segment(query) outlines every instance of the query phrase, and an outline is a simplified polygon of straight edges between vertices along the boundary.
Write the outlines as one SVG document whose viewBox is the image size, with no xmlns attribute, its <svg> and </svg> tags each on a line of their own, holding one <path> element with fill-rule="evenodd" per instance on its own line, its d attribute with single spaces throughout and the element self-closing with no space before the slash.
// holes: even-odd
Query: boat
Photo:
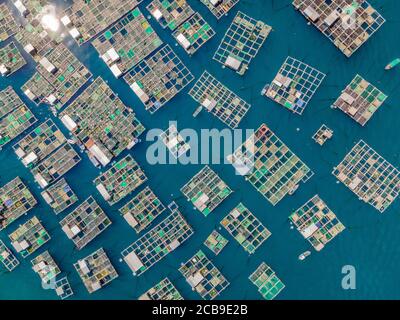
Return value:
<svg viewBox="0 0 400 320">
<path fill-rule="evenodd" d="M 291 195 L 293 195 L 299 187 L 299 184 L 296 184 L 293 188 L 289 190 L 288 194 Z"/>
<path fill-rule="evenodd" d="M 400 58 L 398 58 L 394 60 L 388 64 L 385 68 L 385 70 L 390 70 L 394 68 L 395 67 L 400 64 Z"/>
<path fill-rule="evenodd" d="M 197 117 L 200 112 L 202 111 L 203 107 L 200 105 L 195 111 L 193 114 L 193 117 Z"/>
<path fill-rule="evenodd" d="M 261 94 L 263 97 L 266 93 L 269 87 L 269 84 L 265 85 L 261 91 Z"/>
<path fill-rule="evenodd" d="M 303 253 L 299 255 L 298 259 L 301 261 L 305 260 L 307 257 L 311 255 L 311 251 L 307 251 L 303 252 Z"/>
</svg>

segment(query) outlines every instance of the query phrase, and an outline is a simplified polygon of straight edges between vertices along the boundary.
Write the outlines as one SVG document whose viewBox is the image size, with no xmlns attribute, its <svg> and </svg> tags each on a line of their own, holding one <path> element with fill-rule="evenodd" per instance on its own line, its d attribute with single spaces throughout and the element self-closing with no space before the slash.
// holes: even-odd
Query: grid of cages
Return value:
<svg viewBox="0 0 400 320">
<path fill-rule="evenodd" d="M 239 74 L 242 75 L 246 72 L 252 59 L 256 56 L 273 28 L 261 21 L 256 20 L 239 11 L 232 22 L 213 57 L 213 59 L 225 66 L 231 68 Z"/>
<path fill-rule="evenodd" d="M 5 145 L 18 136 L 34 124 L 37 120 L 36 118 L 27 106 L 26 106 L 15 92 L 11 86 L 9 86 L 4 89 L 0 91 L 0 148 Z"/>
<path fill-rule="evenodd" d="M 38 203 L 26 185 L 22 181 L 18 176 L 5 185 L 0 188 L 0 230 L 4 229 L 13 222 L 29 211 Z"/>
<path fill-rule="evenodd" d="M 220 271 L 204 253 L 200 249 L 193 257 L 181 265 L 179 270 L 190 286 L 205 300 L 212 300 L 221 294 L 230 284 Z"/>
<path fill-rule="evenodd" d="M 84 90 L 69 106 L 60 113 L 60 118 L 65 126 L 77 140 L 78 144 L 88 152 L 89 158 L 95 166 L 105 166 L 115 157 L 125 150 L 130 149 L 138 142 L 138 137 L 144 132 L 145 128 L 137 118 L 132 109 L 125 106 L 119 98 L 104 81 L 101 77 L 97 77 L 91 85 Z"/>
<path fill-rule="evenodd" d="M 187 86 L 195 78 L 192 74 L 174 52 L 169 45 L 165 45 L 143 60 L 125 75 L 124 79 L 145 106 L 146 110 L 153 114 Z"/>
<path fill-rule="evenodd" d="M 275 205 L 288 194 L 292 196 L 299 186 L 300 182 L 306 183 L 314 174 L 309 167 L 305 164 L 263 123 L 251 137 L 244 142 L 232 155 L 228 156 L 228 160 L 234 167 L 239 175 L 245 176 L 246 180 L 250 182 L 272 205 Z"/>
<path fill-rule="evenodd" d="M 168 278 L 165 278 L 158 283 L 143 294 L 139 297 L 139 300 L 150 300 L 159 301 L 174 300 L 172 301 L 179 300 L 183 300 L 183 298 L 179 292 Z"/>
<path fill-rule="evenodd" d="M 26 61 L 21 54 L 19 50 L 15 45 L 14 42 L 10 42 L 10 43 L 0 49 L 0 75 L 7 76 L 11 75 L 26 65 Z"/>
<path fill-rule="evenodd" d="M 319 0 L 294 0 L 293 4 L 296 10 L 300 11 L 304 17 L 308 20 L 334 44 L 338 48 L 348 57 L 349 57 L 356 51 L 385 23 L 385 19 L 365 0 L 333 0 L 329 1 Z"/>
<path fill-rule="evenodd" d="M 55 291 L 58 297 L 59 297 L 63 300 L 64 300 L 70 297 L 74 294 L 71 286 L 69 282 L 67 276 L 55 281 Z"/>
<path fill-rule="evenodd" d="M 190 149 L 190 144 L 186 142 L 184 138 L 180 135 L 175 125 L 171 124 L 168 128 L 168 129 L 161 133 L 160 136 L 162 140 L 162 141 L 166 146 L 170 152 L 172 156 L 176 159 L 187 153 Z"/>
<path fill-rule="evenodd" d="M 265 300 L 273 300 L 285 287 L 284 283 L 280 280 L 272 269 L 263 261 L 256 270 L 249 276 L 249 280 L 257 287 L 259 292 Z"/>
<path fill-rule="evenodd" d="M 139 9 L 137 8 L 130 12 L 91 42 L 95 48 L 99 53 L 104 62 L 109 66 L 115 77 L 119 77 L 138 63 L 156 49 L 162 45 L 162 41 L 158 36 Z"/>
<path fill-rule="evenodd" d="M 51 239 L 50 235 L 42 225 L 36 216 L 35 216 L 18 227 L 15 231 L 8 235 L 14 248 L 16 252 L 20 253 L 23 258 L 25 258 L 36 251 Z"/>
<path fill-rule="evenodd" d="M 136 7 L 143 0 L 120 0 L 116 1 L 112 0 L 92 0 L 88 1 L 74 1 L 70 7 L 65 10 L 64 15 L 61 19 L 61 21 L 68 30 L 70 35 L 81 45 L 92 38 L 125 15 L 130 10 Z"/>
<path fill-rule="evenodd" d="M 327 141 L 333 137 L 333 130 L 328 127 L 324 124 L 317 130 L 317 132 L 313 135 L 312 139 L 321 146 L 323 146 Z"/>
<path fill-rule="evenodd" d="M 92 293 L 102 288 L 118 277 L 118 274 L 112 264 L 103 248 L 101 248 L 96 251 L 83 259 L 79 260 L 74 265 L 75 268 L 82 280 L 89 293 Z"/>
<path fill-rule="evenodd" d="M 73 241 L 76 247 L 80 250 L 83 248 L 95 238 L 102 233 L 105 229 L 111 225 L 111 221 L 107 216 L 103 210 L 91 196 L 81 204 L 73 211 L 60 221 L 60 224 L 67 237 Z"/>
<path fill-rule="evenodd" d="M 256 249 L 262 245 L 264 241 L 265 241 L 270 237 L 271 233 L 241 202 L 221 221 L 221 224 L 249 254 L 255 253 Z"/>
<path fill-rule="evenodd" d="M 146 8 L 151 14 L 160 24 L 164 28 L 168 28 L 173 31 L 186 20 L 194 14 L 194 11 L 186 1 L 187 0 L 153 0 Z"/>
<path fill-rule="evenodd" d="M 272 83 L 266 86 L 262 94 L 295 113 L 301 115 L 316 92 L 324 79 L 326 75 L 314 68 L 296 59 L 288 56 Z"/>
<path fill-rule="evenodd" d="M 200 0 L 203 4 L 207 6 L 207 7 L 216 18 L 219 19 L 228 14 L 228 12 L 240 1 L 238 0 Z"/>
<path fill-rule="evenodd" d="M 140 276 L 155 264 L 176 249 L 192 236 L 194 232 L 190 225 L 186 221 L 178 209 L 174 209 L 171 214 L 141 237 L 124 250 L 121 253 L 124 260 L 136 276 Z"/>
<path fill-rule="evenodd" d="M 31 261 L 33 271 L 38 274 L 41 279 L 43 283 L 47 283 L 61 273 L 60 269 L 48 251 L 45 251 L 32 260 Z"/>
<path fill-rule="evenodd" d="M 189 91 L 189 95 L 204 108 L 215 116 L 232 129 L 237 128 L 242 119 L 247 113 L 251 106 L 250 104 L 246 102 L 220 82 L 207 71 L 204 71 L 200 78 L 196 82 L 192 89 Z"/>
<path fill-rule="evenodd" d="M 357 195 L 359 199 L 371 205 L 380 212 L 384 212 L 395 200 L 399 194 L 400 190 L 400 172 L 391 164 L 366 143 L 361 139 L 345 157 L 341 163 L 333 169 L 333 175 L 353 192 Z"/>
<path fill-rule="evenodd" d="M 166 208 L 160 200 L 148 186 L 147 187 L 130 200 L 127 204 L 120 208 L 119 210 L 121 214 L 131 227 L 138 233 L 139 233 L 150 225 Z"/>
<path fill-rule="evenodd" d="M 209 166 L 205 166 L 191 179 L 180 190 L 187 199 L 189 201 L 191 201 L 195 208 L 199 210 L 206 217 L 227 198 L 233 191 L 229 187 Z"/>
<path fill-rule="evenodd" d="M 78 198 L 72 189 L 64 178 L 63 178 L 51 186 L 41 193 L 42 196 L 46 202 L 53 210 L 55 214 L 59 214 L 71 206 L 78 201 Z"/>
<path fill-rule="evenodd" d="M 18 30 L 18 26 L 9 7 L 8 7 L 6 3 L 1 3 L 0 6 L 0 41 L 4 41 L 8 39 L 11 36 L 15 34 Z"/>
<path fill-rule="evenodd" d="M 10 272 L 14 270 L 20 263 L 19 261 L 11 251 L 4 243 L 1 239 L 0 241 L 0 261 L 6 269 Z"/>
<path fill-rule="evenodd" d="M 200 14 L 196 12 L 196 13 L 178 27 L 173 33 L 174 37 L 177 41 L 184 49 L 188 54 L 193 54 L 196 52 L 208 41 L 216 34 L 212 28 L 204 19 Z"/>
<path fill-rule="evenodd" d="M 112 205 L 118 202 L 135 190 L 148 179 L 138 164 L 130 154 L 125 157 L 117 162 L 109 169 L 94 180 L 94 183 L 97 189 L 106 201 L 111 205 Z"/>
<path fill-rule="evenodd" d="M 214 230 L 212 232 L 207 238 L 204 242 L 204 245 L 216 255 L 217 255 L 222 252 L 222 251 L 229 241 L 224 237 L 223 237 L 218 231 Z"/>
<path fill-rule="evenodd" d="M 376 111 L 380 108 L 387 98 L 385 94 L 360 76 L 356 75 L 349 85 L 344 89 L 339 97 L 332 106 L 334 108 L 338 108 L 348 115 L 354 120 L 363 126 L 370 120 Z"/>
<path fill-rule="evenodd" d="M 301 207 L 294 212 L 289 217 L 290 221 L 294 224 L 303 237 L 308 240 L 315 250 L 319 251 L 323 249 L 327 243 L 332 240 L 345 229 L 345 226 L 338 220 L 336 216 L 321 198 L 317 195 L 316 195 L 308 201 Z"/>
</svg>

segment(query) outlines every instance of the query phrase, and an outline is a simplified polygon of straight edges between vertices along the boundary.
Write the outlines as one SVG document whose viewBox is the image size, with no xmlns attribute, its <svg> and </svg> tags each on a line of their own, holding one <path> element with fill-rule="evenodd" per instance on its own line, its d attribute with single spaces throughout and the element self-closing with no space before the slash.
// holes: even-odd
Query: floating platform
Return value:
<svg viewBox="0 0 400 320">
<path fill-rule="evenodd" d="M 278 103 L 294 113 L 301 115 L 305 109 L 324 79 L 326 75 L 314 68 L 296 59 L 289 56 L 283 64 L 275 78 L 269 86 L 268 84 L 265 96 Z"/>
<path fill-rule="evenodd" d="M 207 238 L 204 242 L 204 245 L 209 249 L 216 255 L 218 255 L 224 248 L 228 243 L 229 241 L 224 237 L 218 232 L 218 231 L 214 230 L 212 232 Z"/>
<path fill-rule="evenodd" d="M 119 209 L 120 213 L 132 228 L 138 233 L 139 233 L 149 226 L 166 208 L 160 200 L 149 187 L 147 187 L 139 193 L 133 198 L 125 205 Z"/>
<path fill-rule="evenodd" d="M 8 7 L 6 3 L 1 3 L 0 6 L 0 42 L 4 41 L 18 32 L 18 26 L 9 7 Z"/>
<path fill-rule="evenodd" d="M 259 292 L 265 300 L 273 300 L 285 287 L 282 281 L 278 278 L 273 270 L 263 261 L 258 268 L 249 276 L 249 280 L 257 287 Z"/>
<path fill-rule="evenodd" d="M 103 210 L 97 203 L 91 195 L 73 211 L 60 221 L 60 224 L 67 237 L 73 241 L 76 247 L 80 250 L 84 247 L 111 225 L 111 221 L 107 216 Z"/>
<path fill-rule="evenodd" d="M 143 60 L 125 75 L 124 79 L 145 106 L 146 109 L 152 114 L 162 107 L 189 84 L 194 79 L 193 75 L 171 48 L 169 45 L 165 45 Z"/>
<path fill-rule="evenodd" d="M 55 282 L 55 289 L 57 296 L 64 300 L 70 297 L 74 294 L 67 277 L 63 277 Z"/>
<path fill-rule="evenodd" d="M 385 94 L 360 76 L 358 74 L 352 81 L 342 92 L 339 98 L 333 103 L 332 108 L 338 108 L 348 115 L 354 120 L 363 126 L 371 119 L 374 114 L 381 106 L 387 98 Z"/>
<path fill-rule="evenodd" d="M 384 212 L 395 200 L 399 194 L 400 190 L 400 172 L 391 164 L 366 143 L 361 139 L 345 157 L 339 165 L 335 167 L 332 173 L 340 181 L 348 187 L 351 191 L 357 195 L 359 199 L 371 205 L 380 212 Z"/>
<path fill-rule="evenodd" d="M 66 127 L 78 141 L 88 152 L 91 159 L 95 159 L 95 163 L 102 166 L 106 166 L 115 157 L 125 150 L 133 147 L 137 143 L 139 135 L 144 132 L 145 128 L 137 118 L 132 109 L 126 107 L 116 94 L 109 87 L 102 78 L 97 77 L 91 85 L 84 90 L 66 109 L 61 112 L 59 116 L 61 120 Z"/>
<path fill-rule="evenodd" d="M 0 241 L 0 261 L 6 269 L 10 272 L 14 270 L 20 263 L 13 253 L 11 251 L 4 243 L 1 239 Z"/>
<path fill-rule="evenodd" d="M 82 280 L 89 293 L 92 293 L 104 287 L 112 281 L 118 277 L 118 273 L 117 273 L 102 247 L 95 252 L 74 264 L 75 268 Z"/>
<path fill-rule="evenodd" d="M 237 128 L 242 119 L 247 113 L 251 106 L 250 104 L 246 102 L 220 82 L 207 71 L 204 71 L 200 78 L 197 81 L 189 92 L 189 95 L 204 108 L 215 116 L 232 129 Z"/>
<path fill-rule="evenodd" d="M 0 188 L 0 231 L 6 227 L 36 206 L 37 201 L 32 194 L 19 177 L 16 177 L 5 185 Z"/>
<path fill-rule="evenodd" d="M 48 251 L 45 251 L 32 260 L 31 261 L 33 271 L 38 274 L 41 279 L 43 283 L 49 283 L 52 279 L 56 278 L 56 276 L 62 272 Z"/>
<path fill-rule="evenodd" d="M 228 14 L 228 12 L 240 1 L 238 0 L 200 0 L 203 4 L 207 6 L 207 7 L 216 18 L 219 19 Z"/>
<path fill-rule="evenodd" d="M 248 68 L 251 61 L 258 53 L 273 28 L 261 21 L 256 20 L 239 11 L 232 22 L 213 57 L 213 59 L 221 64 L 234 70 L 240 75 L 244 75 Z"/>
<path fill-rule="evenodd" d="M 385 20 L 366 0 L 334 0 L 328 1 L 300 0 L 294 0 L 293 5 L 296 9 L 334 44 L 338 48 L 348 57 L 349 57 L 356 51 L 384 24 Z"/>
<path fill-rule="evenodd" d="M 50 240 L 51 238 L 36 216 L 35 216 L 29 220 L 22 225 L 21 225 L 13 232 L 9 236 L 12 245 L 17 252 L 20 253 L 23 258 L 25 258 L 37 250 Z"/>
<path fill-rule="evenodd" d="M 333 137 L 333 130 L 332 130 L 324 124 L 317 130 L 317 132 L 313 135 L 312 139 L 321 146 L 323 146 L 327 141 Z"/>
<path fill-rule="evenodd" d="M 205 300 L 212 300 L 218 296 L 228 287 L 230 283 L 213 263 L 200 249 L 193 257 L 181 265 L 179 269 L 180 272 L 194 291 L 195 291 Z"/>
<path fill-rule="evenodd" d="M 21 54 L 19 50 L 15 45 L 14 42 L 10 42 L 5 46 L 0 49 L 0 74 L 4 76 L 9 76 L 11 75 L 26 65 L 26 61 Z"/>
<path fill-rule="evenodd" d="M 178 27 L 173 33 L 173 35 L 176 40 L 184 49 L 188 54 L 193 54 L 199 50 L 208 41 L 216 34 L 212 28 L 197 11 L 196 13 Z"/>
<path fill-rule="evenodd" d="M 334 239 L 340 233 L 345 230 L 345 226 L 340 222 L 336 216 L 319 196 L 316 195 L 301 207 L 292 213 L 289 217 L 290 221 L 294 224 L 303 237 L 308 240 L 315 250 L 319 251 L 323 249 L 327 243 Z"/>
<path fill-rule="evenodd" d="M 203 169 L 202 169 L 180 189 L 184 196 L 206 217 L 227 198 L 233 191 L 229 187 L 207 164 Z"/>
<path fill-rule="evenodd" d="M 99 53 L 104 62 L 109 66 L 115 77 L 119 77 L 138 63 L 156 49 L 163 43 L 139 9 L 137 8 L 111 26 L 98 37 L 92 41 L 92 44 Z"/>
<path fill-rule="evenodd" d="M 124 198 L 129 194 L 135 190 L 148 179 L 138 164 L 130 154 L 125 157 L 117 162 L 105 172 L 93 181 L 97 189 L 106 201 L 111 205 L 115 204 Z"/>
<path fill-rule="evenodd" d="M 241 202 L 221 221 L 221 224 L 235 239 L 244 249 L 244 250 L 250 254 L 254 254 L 257 248 L 261 246 L 264 242 L 266 240 L 270 237 L 271 233 Z"/>
<path fill-rule="evenodd" d="M 179 292 L 168 278 L 165 278 L 157 284 L 140 296 L 138 300 L 145 300 L 164 301 L 169 300 L 174 301 L 179 300 L 183 300 L 183 298 Z"/>
<path fill-rule="evenodd" d="M 243 176 L 274 206 L 288 194 L 292 195 L 296 190 L 301 182 L 306 183 L 314 174 L 309 167 L 305 164 L 263 123 L 250 138 L 245 141 L 232 155 L 228 156 L 228 160 L 234 167 L 237 173 Z"/>
<path fill-rule="evenodd" d="M 195 13 L 186 0 L 153 0 L 146 8 L 151 14 L 159 23 L 164 29 L 168 27 L 172 32 L 180 25 Z"/>
<path fill-rule="evenodd" d="M 171 214 L 128 247 L 121 252 L 124 260 L 132 271 L 134 275 L 139 276 L 141 275 L 166 256 L 175 250 L 193 235 L 194 231 L 181 214 L 178 208 L 174 208 Z"/>
<path fill-rule="evenodd" d="M 68 184 L 66 180 L 63 178 L 51 186 L 41 193 L 42 196 L 46 202 L 53 210 L 56 215 L 62 212 L 78 201 L 78 198 L 72 189 Z"/>
<path fill-rule="evenodd" d="M 179 133 L 177 130 L 176 126 L 172 124 L 173 125 L 170 125 L 168 129 L 160 134 L 162 141 L 166 146 L 174 158 L 177 159 L 188 152 L 190 149 L 190 144 L 188 144 L 185 140 Z"/>
</svg>

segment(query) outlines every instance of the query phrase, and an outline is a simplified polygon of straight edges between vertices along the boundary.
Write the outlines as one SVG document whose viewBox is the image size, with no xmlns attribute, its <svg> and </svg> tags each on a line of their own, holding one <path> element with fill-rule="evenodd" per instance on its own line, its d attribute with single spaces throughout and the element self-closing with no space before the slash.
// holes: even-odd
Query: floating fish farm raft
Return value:
<svg viewBox="0 0 400 320">
<path fill-rule="evenodd" d="M 117 156 L 126 149 L 132 148 L 137 142 L 140 135 L 146 129 L 136 117 L 132 109 L 126 107 L 118 97 L 103 80 L 99 77 L 87 88 L 82 92 L 76 100 L 60 113 L 60 119 L 66 127 L 78 141 L 81 146 L 87 150 L 90 160 L 97 166 L 106 166 L 113 158 Z"/>
<path fill-rule="evenodd" d="M 82 280 L 89 293 L 92 293 L 102 288 L 112 281 L 118 277 L 118 274 L 114 268 L 111 262 L 102 247 L 96 251 L 90 255 L 74 264 L 75 268 Z"/>
<path fill-rule="evenodd" d="M 181 136 L 177 130 L 176 126 L 174 124 L 170 125 L 168 129 L 160 134 L 162 141 L 166 146 L 174 158 L 177 159 L 181 156 L 185 154 L 190 149 L 190 145 L 189 144 L 185 142 L 184 138 Z"/>
<path fill-rule="evenodd" d="M 111 225 L 111 221 L 94 199 L 91 196 L 81 204 L 73 211 L 60 221 L 60 224 L 67 237 L 73 241 L 78 250 L 82 249 L 96 237 L 102 233 L 105 229 Z"/>
<path fill-rule="evenodd" d="M 10 240 L 12 245 L 16 251 L 16 252 L 20 253 L 23 258 L 27 257 L 38 249 L 50 240 L 50 236 L 40 222 L 36 216 L 34 216 L 9 235 Z"/>
<path fill-rule="evenodd" d="M 18 32 L 18 26 L 9 7 L 5 3 L 1 3 L 0 6 L 0 41 L 4 41 L 8 39 L 11 36 Z"/>
<path fill-rule="evenodd" d="M 184 196 L 206 217 L 227 198 L 232 192 L 232 191 L 227 185 L 209 166 L 206 166 L 202 169 L 180 189 Z"/>
<path fill-rule="evenodd" d="M 313 135 L 312 139 L 321 146 L 323 146 L 327 141 L 333 137 L 333 130 L 332 130 L 324 124 L 317 130 L 317 132 Z"/>
<path fill-rule="evenodd" d="M 286 108 L 295 113 L 301 115 L 326 76 L 325 74 L 310 66 L 296 59 L 289 56 L 283 64 L 275 78 L 270 85 L 267 85 L 263 91 L 265 95 Z"/>
<path fill-rule="evenodd" d="M 0 261 L 6 269 L 10 272 L 14 270 L 20 263 L 13 253 L 11 251 L 4 243 L 1 239 L 0 241 Z"/>
<path fill-rule="evenodd" d="M 209 72 L 204 71 L 193 87 L 189 92 L 189 95 L 204 108 L 209 112 L 210 112 L 224 123 L 233 129 L 237 127 L 250 108 L 252 106 L 243 100 L 214 77 Z"/>
<path fill-rule="evenodd" d="M 68 298 L 73 295 L 73 291 L 71 287 L 67 277 L 63 277 L 55 282 L 55 291 L 58 297 L 59 297 L 63 300 L 67 299 Z"/>
<path fill-rule="evenodd" d="M 263 297 L 264 299 L 269 300 L 273 300 L 285 287 L 282 281 L 278 278 L 273 270 L 263 261 L 258 268 L 250 275 L 249 280 L 257 287 L 259 292 Z"/>
<path fill-rule="evenodd" d="M 89 1 L 74 1 L 70 7 L 65 10 L 64 15 L 61 19 L 61 21 L 68 30 L 69 33 L 80 45 L 91 39 L 123 16 L 130 10 L 136 7 L 142 0 L 120 0 L 116 1 L 112 0 L 91 0 Z"/>
<path fill-rule="evenodd" d="M 228 156 L 228 160 L 234 167 L 237 173 L 243 176 L 274 206 L 288 194 L 291 195 L 298 189 L 300 181 L 304 183 L 311 178 L 314 174 L 309 167 L 300 160 L 271 130 L 263 123 L 250 138 L 237 149 L 232 155 Z"/>
<path fill-rule="evenodd" d="M 0 230 L 4 229 L 13 222 L 29 211 L 38 203 L 30 191 L 18 176 L 5 185 L 0 188 Z"/>
<path fill-rule="evenodd" d="M 172 213 L 158 224 L 124 250 L 121 253 L 124 260 L 136 276 L 140 276 L 155 264 L 167 255 L 176 249 L 192 236 L 194 232 L 190 225 L 186 221 L 180 212 L 176 207 L 172 212 Z"/>
<path fill-rule="evenodd" d="M 119 209 L 120 213 L 132 228 L 138 233 L 146 228 L 166 209 L 164 205 L 149 187 L 147 187 L 139 193 L 133 198 L 125 205 Z"/>
<path fill-rule="evenodd" d="M 200 249 L 193 257 L 186 262 L 182 264 L 179 270 L 190 286 L 205 300 L 212 300 L 222 293 L 223 290 L 227 288 L 230 284 L 219 270 Z"/>
<path fill-rule="evenodd" d="M 214 16 L 218 19 L 219 19 L 228 13 L 239 1 L 240 0 L 200 0 L 203 4 L 207 6 L 207 7 Z"/>
<path fill-rule="evenodd" d="M 216 34 L 215 32 L 199 13 L 197 12 L 177 28 L 173 33 L 174 37 L 177 41 L 184 49 L 187 53 L 192 55 L 204 45 L 209 40 Z"/>
<path fill-rule="evenodd" d="M 128 155 L 116 163 L 109 169 L 93 181 L 97 189 L 106 201 L 111 205 L 117 203 L 145 182 L 147 178 L 145 174 L 131 155 Z"/>
<path fill-rule="evenodd" d="M 165 45 L 144 59 L 124 76 L 124 79 L 145 106 L 146 109 L 152 114 L 155 112 L 187 86 L 190 82 L 194 80 L 194 76 L 175 53 L 169 45 Z"/>
<path fill-rule="evenodd" d="M 255 253 L 256 249 L 263 244 L 264 241 L 268 239 L 271 233 L 241 202 L 221 221 L 221 224 L 249 254 Z"/>
<path fill-rule="evenodd" d="M 146 8 L 151 14 L 160 24 L 164 28 L 168 28 L 172 31 L 176 29 L 180 25 L 191 16 L 194 14 L 194 11 L 186 1 L 187 0 L 153 0 Z"/>
<path fill-rule="evenodd" d="M 316 195 L 293 213 L 289 217 L 290 221 L 294 224 L 303 237 L 308 240 L 315 250 L 319 251 L 323 249 L 327 243 L 332 240 L 345 229 L 345 226 L 343 225 L 320 197 Z"/>
<path fill-rule="evenodd" d="M 161 45 L 162 41 L 155 32 L 139 9 L 137 8 L 130 12 L 95 39 L 92 43 L 95 48 L 99 53 L 104 62 L 108 65 L 115 77 L 119 77 L 147 56 Z"/>
<path fill-rule="evenodd" d="M 14 42 L 10 42 L 10 43 L 0 49 L 0 74 L 4 76 L 8 76 L 12 74 L 20 69 L 26 65 L 26 61 L 21 54 L 19 50 L 15 45 Z"/>
<path fill-rule="evenodd" d="M 345 157 L 343 161 L 333 170 L 333 175 L 344 184 L 363 201 L 371 205 L 381 212 L 385 211 L 397 197 L 400 191 L 400 171 L 387 161 L 365 142 L 361 139 Z"/>
<path fill-rule="evenodd" d="M 33 125 L 37 120 L 36 118 L 30 110 L 22 101 L 12 88 L 10 86 L 0 91 L 0 148 L 15 138 L 22 133 L 27 129 Z"/>
<path fill-rule="evenodd" d="M 387 98 L 387 96 L 374 86 L 357 74 L 356 76 L 348 86 L 342 92 L 340 96 L 332 106 L 334 108 L 338 108 L 348 115 L 354 120 L 363 126 L 371 119 L 374 114 L 381 106 Z"/>
<path fill-rule="evenodd" d="M 56 215 L 62 212 L 78 201 L 78 198 L 65 179 L 63 178 L 51 186 L 41 193 L 42 196 L 46 202 L 53 210 Z"/>
<path fill-rule="evenodd" d="M 218 255 L 228 243 L 229 241 L 224 237 L 218 232 L 218 231 L 214 230 L 212 232 L 207 238 L 204 242 L 204 245 L 209 249 L 216 255 Z"/>
<path fill-rule="evenodd" d="M 165 278 L 146 292 L 139 297 L 139 300 L 152 300 L 157 301 L 174 300 L 172 301 L 179 300 L 183 300 L 183 298 L 179 292 L 168 278 Z"/>
<path fill-rule="evenodd" d="M 47 283 L 61 273 L 61 271 L 56 263 L 48 251 L 45 251 L 45 252 L 39 255 L 31 261 L 33 271 L 39 275 L 43 283 Z"/>
<path fill-rule="evenodd" d="M 240 75 L 244 75 L 248 68 L 251 61 L 257 54 L 273 28 L 261 21 L 256 20 L 239 11 L 232 22 L 214 55 L 213 59 L 225 66 L 230 68 L 237 72 Z"/>
</svg>

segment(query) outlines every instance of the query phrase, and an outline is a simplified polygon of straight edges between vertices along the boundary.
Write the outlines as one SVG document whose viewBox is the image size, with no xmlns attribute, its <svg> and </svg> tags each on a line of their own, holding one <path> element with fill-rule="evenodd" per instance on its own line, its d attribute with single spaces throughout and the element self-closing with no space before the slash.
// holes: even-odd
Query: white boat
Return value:
<svg viewBox="0 0 400 320">
<path fill-rule="evenodd" d="M 293 195 L 299 187 L 298 183 L 297 185 L 296 185 L 290 190 L 289 190 L 288 194 L 291 195 Z"/>
<path fill-rule="evenodd" d="M 311 256 L 311 251 L 307 251 L 303 252 L 303 253 L 299 255 L 298 259 L 301 261 L 305 260 L 310 254 Z"/>
<path fill-rule="evenodd" d="M 261 94 L 263 97 L 266 93 L 269 87 L 269 84 L 268 84 L 266 85 L 265 85 L 263 89 L 261 90 Z"/>
</svg>

